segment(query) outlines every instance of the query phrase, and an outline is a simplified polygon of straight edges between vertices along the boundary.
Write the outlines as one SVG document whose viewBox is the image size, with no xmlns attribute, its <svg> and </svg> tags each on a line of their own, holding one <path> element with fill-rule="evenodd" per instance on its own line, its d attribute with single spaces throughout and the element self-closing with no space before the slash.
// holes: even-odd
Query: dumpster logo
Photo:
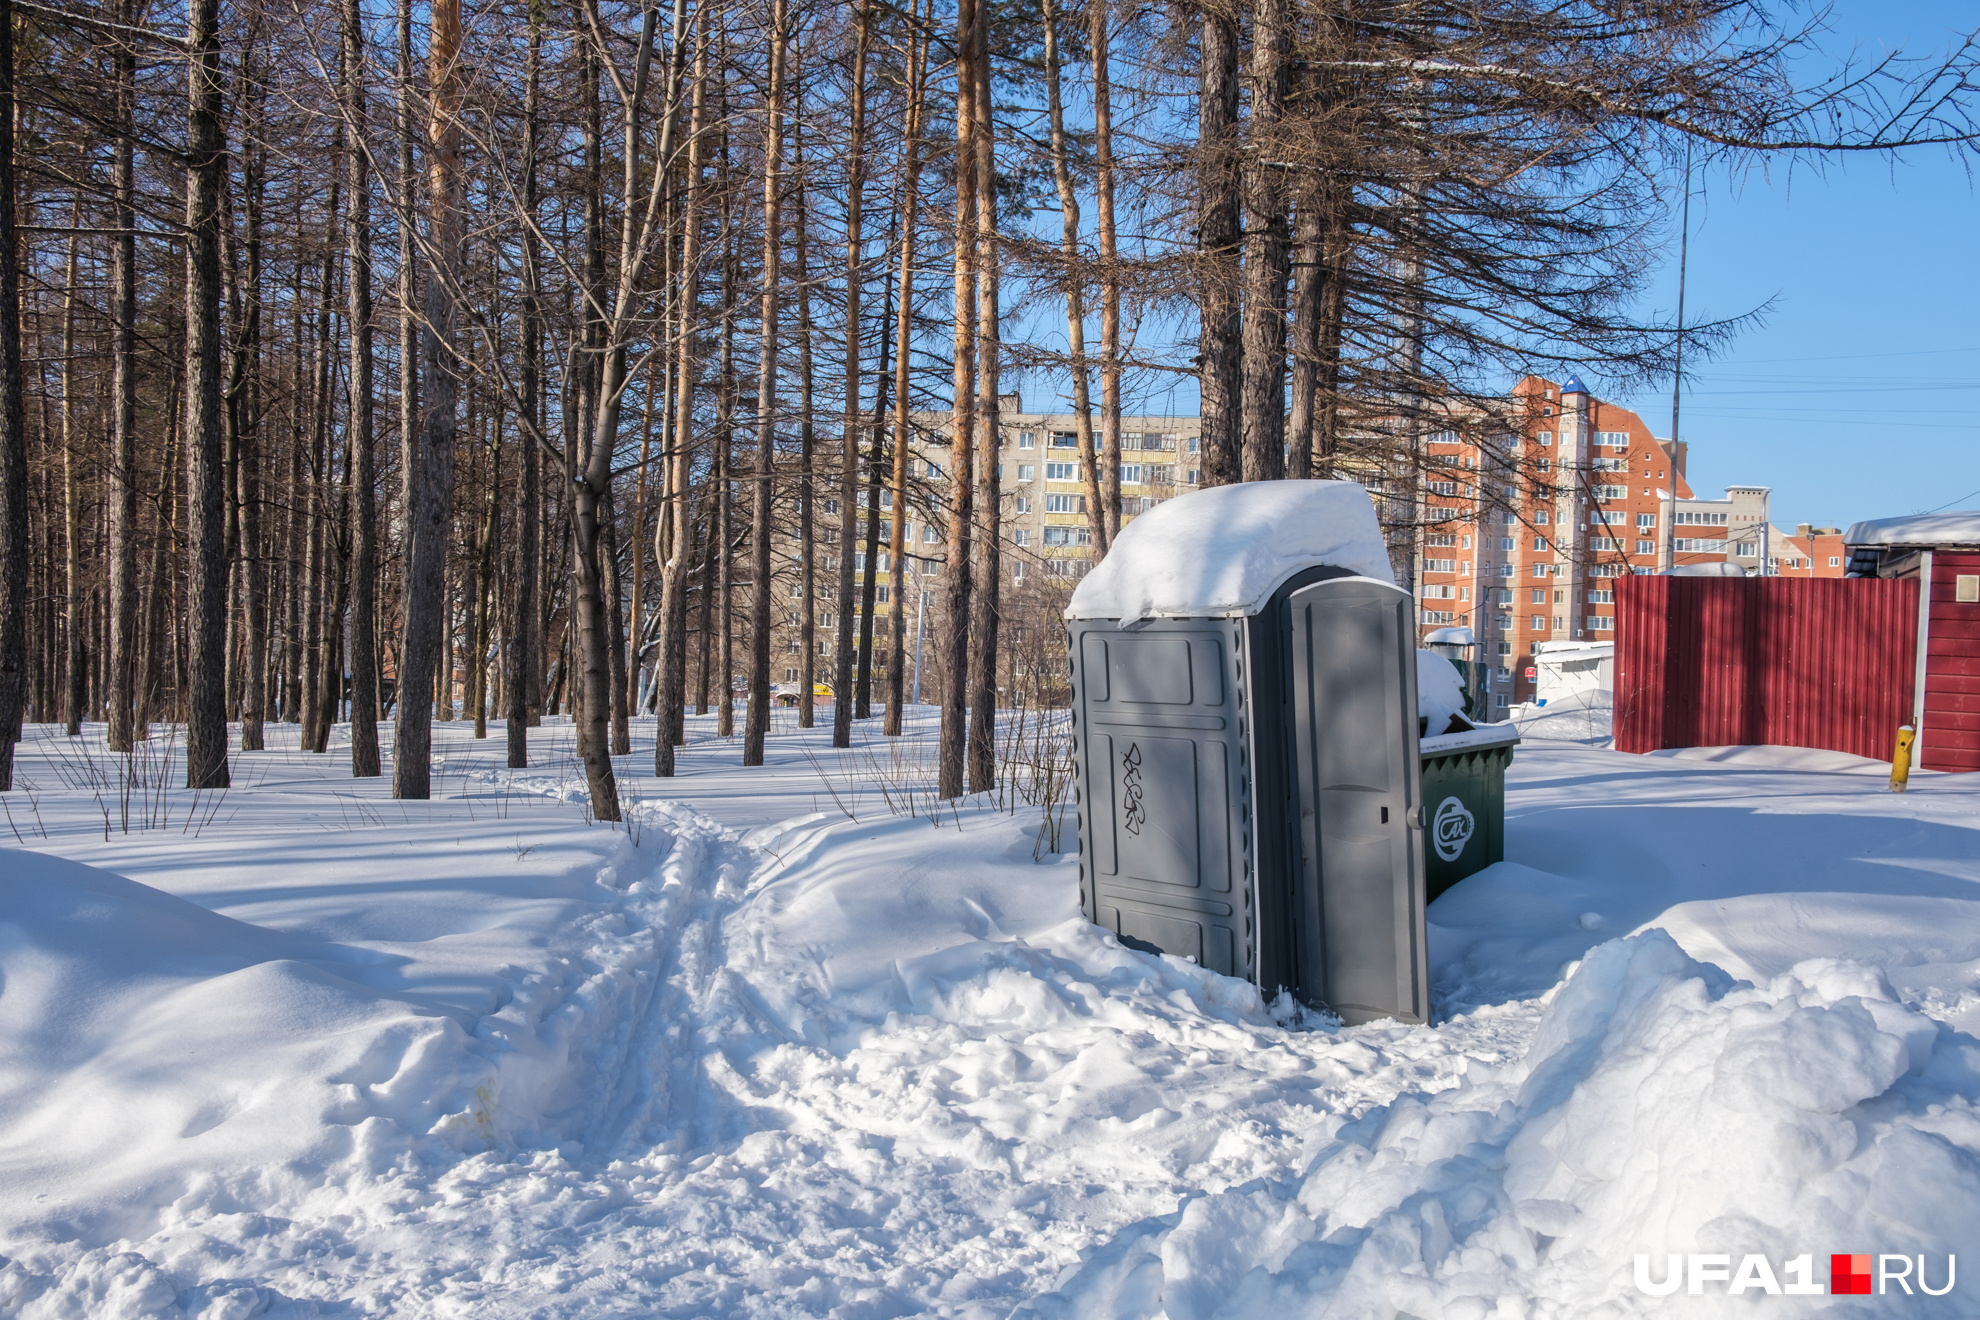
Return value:
<svg viewBox="0 0 1980 1320">
<path fill-rule="evenodd" d="M 1439 858 L 1447 862 L 1456 861 L 1475 832 L 1475 817 L 1456 796 L 1449 796 L 1441 802 L 1434 815 L 1432 834 L 1433 845 Z"/>
<path fill-rule="evenodd" d="M 1123 826 L 1130 835 L 1138 837 L 1146 820 L 1146 812 L 1143 802 L 1141 759 L 1138 743 L 1131 742 L 1126 753 L 1121 758 L 1124 771 L 1122 780 L 1124 804 L 1123 809 Z"/>
</svg>

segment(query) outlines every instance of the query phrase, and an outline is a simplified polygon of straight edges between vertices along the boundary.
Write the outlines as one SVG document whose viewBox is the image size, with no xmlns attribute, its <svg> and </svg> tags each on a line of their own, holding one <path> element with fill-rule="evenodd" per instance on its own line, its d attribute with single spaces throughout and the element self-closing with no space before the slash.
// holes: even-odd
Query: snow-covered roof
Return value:
<svg viewBox="0 0 1980 1320">
<path fill-rule="evenodd" d="M 1081 581 L 1065 614 L 1068 619 L 1118 619 L 1125 623 L 1153 617 L 1215 617 L 1257 613 L 1289 576 L 1311 566 L 1334 566 L 1393 585 L 1394 578 L 1371 498 L 1360 484 L 1343 481 L 1287 480 L 1234 484 L 1197 490 L 1162 503 L 1123 527 L 1105 559 Z"/>
<path fill-rule="evenodd" d="M 1722 562 L 1675 565 L 1657 575 L 1661 576 L 1690 577 L 1744 577 L 1749 575 L 1737 564 Z"/>
<path fill-rule="evenodd" d="M 1425 645 L 1456 645 L 1467 646 L 1476 645 L 1476 639 L 1471 629 L 1467 626 L 1437 628 L 1428 633 L 1424 639 Z"/>
<path fill-rule="evenodd" d="M 1980 545 L 1980 510 L 1927 513 L 1861 521 L 1850 526 L 1842 538 L 1847 546 L 1909 546 Z"/>
</svg>

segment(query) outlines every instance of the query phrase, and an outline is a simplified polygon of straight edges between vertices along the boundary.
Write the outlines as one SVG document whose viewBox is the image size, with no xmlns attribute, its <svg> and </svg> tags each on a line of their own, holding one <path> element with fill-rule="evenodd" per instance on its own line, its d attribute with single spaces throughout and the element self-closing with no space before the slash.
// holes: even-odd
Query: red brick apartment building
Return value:
<svg viewBox="0 0 1980 1320">
<path fill-rule="evenodd" d="M 1811 578 L 1840 578 L 1846 575 L 1846 553 L 1841 529 L 1832 527 L 1820 528 L 1802 522 L 1793 533 L 1774 531 L 1770 538 L 1769 574 L 1777 576 Z"/>
<path fill-rule="evenodd" d="M 1686 566 L 1732 564 L 1754 575 L 1767 571 L 1771 560 L 1808 560 L 1807 572 L 1827 576 L 1827 558 L 1841 553 L 1820 536 L 1778 547 L 1767 517 L 1767 487 L 1731 486 L 1722 500 L 1696 499 L 1685 477 L 1686 446 L 1656 438 L 1636 413 L 1596 398 L 1573 376 L 1563 383 L 1527 376 L 1513 390 L 1512 434 L 1468 434 L 1459 428 L 1431 436 L 1426 451 L 1425 524 L 1417 575 L 1422 627 L 1471 626 L 1489 670 L 1490 705 L 1495 711 L 1533 696 L 1533 643 L 1614 640 L 1616 577 Z"/>
</svg>

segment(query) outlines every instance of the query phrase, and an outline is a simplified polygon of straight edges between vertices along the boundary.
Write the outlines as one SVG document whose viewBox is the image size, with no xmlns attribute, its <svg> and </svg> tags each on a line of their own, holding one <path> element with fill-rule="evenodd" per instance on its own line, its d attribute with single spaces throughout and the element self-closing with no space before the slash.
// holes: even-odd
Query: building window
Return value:
<svg viewBox="0 0 1980 1320">
<path fill-rule="evenodd" d="M 1627 488 L 1622 486 L 1606 485 L 1598 485 L 1593 488 L 1594 498 L 1601 501 L 1613 501 L 1627 498 Z"/>
<path fill-rule="evenodd" d="M 839 512 L 839 505 L 837 499 L 828 499 L 821 501 L 822 512 L 827 515 L 837 515 Z"/>
<path fill-rule="evenodd" d="M 1547 593 L 1545 589 L 1533 589 L 1531 592 L 1531 603 L 1536 604 L 1543 604 L 1547 603 Z"/>
<path fill-rule="evenodd" d="M 1030 544 L 1030 529 L 1021 528 L 1014 531 L 1014 543 L 1019 546 L 1026 546 Z"/>
<path fill-rule="evenodd" d="M 1842 564 L 1839 556 L 1830 556 L 1828 560 L 1829 567 L 1838 567 Z"/>
<path fill-rule="evenodd" d="M 888 603 L 890 598 L 890 586 L 885 584 L 877 585 L 877 602 L 883 604 Z"/>
<path fill-rule="evenodd" d="M 1620 552 L 1620 541 L 1613 538 L 1596 536 L 1588 538 L 1587 544 L 1588 550 L 1600 552 Z"/>
<path fill-rule="evenodd" d="M 1073 513 L 1084 512 L 1085 498 L 1081 496 L 1066 494 L 1048 494 L 1045 498 L 1045 513 Z"/>
<path fill-rule="evenodd" d="M 1554 630 L 1563 630 L 1565 627 L 1565 620 L 1563 616 L 1553 616 L 1552 621 L 1552 626 Z"/>
<path fill-rule="evenodd" d="M 1543 431 L 1538 433 L 1537 438 L 1537 443 L 1542 446 L 1551 446 L 1553 442 L 1553 433 L 1548 431 Z M 1546 414 L 1551 416 L 1551 409 L 1548 409 Z"/>
<path fill-rule="evenodd" d="M 1443 533 L 1430 534 L 1425 537 L 1425 546 L 1438 547 L 1447 547 L 1456 545 L 1456 539 L 1453 534 Z"/>
<path fill-rule="evenodd" d="M 1596 432 L 1595 443 L 1599 446 L 1605 446 L 1615 448 L 1628 448 L 1628 436 L 1626 432 Z"/>
<path fill-rule="evenodd" d="M 1420 623 L 1427 625 L 1446 625 L 1454 623 L 1457 617 L 1455 613 L 1450 611 L 1426 610 L 1422 612 Z"/>
<path fill-rule="evenodd" d="M 1018 464 L 1018 480 L 1026 482 L 1035 480 L 1036 474 L 1036 464 Z"/>
<path fill-rule="evenodd" d="M 1444 600 L 1455 599 L 1455 587 L 1449 584 L 1422 585 L 1419 590 L 1419 598 L 1427 600 Z"/>
<path fill-rule="evenodd" d="M 1529 621 L 1529 630 L 1534 631 L 1547 631 L 1547 617 L 1542 615 L 1531 615 Z"/>
<path fill-rule="evenodd" d="M 1201 476 L 1200 469 L 1188 469 L 1187 484 L 1194 485 L 1200 484 Z"/>
<path fill-rule="evenodd" d="M 1020 514 L 1032 513 L 1032 500 L 1028 497 L 1020 496 L 1015 498 L 1015 511 Z"/>
<path fill-rule="evenodd" d="M 1653 513 L 1637 513 L 1636 518 L 1636 525 L 1640 532 L 1654 528 L 1657 524 L 1657 515 Z"/>
<path fill-rule="evenodd" d="M 1030 450 L 1035 448 L 1035 436 L 1031 430 L 1019 431 L 1018 440 L 1018 449 L 1023 450 Z"/>
<path fill-rule="evenodd" d="M 1757 542 L 1744 541 L 1737 543 L 1735 554 L 1740 557 L 1757 557 Z"/>
<path fill-rule="evenodd" d="M 1199 452 L 1200 446 L 1200 436 L 1190 436 L 1187 440 L 1186 451 L 1193 454 Z"/>
<path fill-rule="evenodd" d="M 1502 552 L 1512 552 L 1515 548 L 1514 538 L 1508 537 L 1501 538 L 1499 547 Z"/>
<path fill-rule="evenodd" d="M 784 681 L 788 683 L 794 683 L 798 681 L 798 670 L 794 667 L 787 667 L 784 671 Z"/>
<path fill-rule="evenodd" d="M 1457 561 L 1453 559 L 1426 559 L 1424 563 L 1425 572 L 1452 573 L 1457 572 L 1456 565 Z"/>
<path fill-rule="evenodd" d="M 1532 576 L 1536 578 L 1545 578 L 1548 574 L 1548 566 L 1545 564 L 1533 564 L 1531 570 Z"/>
<path fill-rule="evenodd" d="M 933 461 L 927 461 L 925 467 L 925 476 L 929 478 L 939 478 L 942 474 L 942 470 L 941 465 Z"/>
<path fill-rule="evenodd" d="M 922 539 L 924 543 L 935 543 L 938 539 L 937 529 L 931 524 L 923 526 L 922 535 Z"/>
<path fill-rule="evenodd" d="M 1133 464 L 1122 464 L 1120 470 L 1121 474 L 1120 479 L 1123 484 L 1143 484 L 1143 465 L 1137 463 Z"/>
<path fill-rule="evenodd" d="M 1586 593 L 1586 604 L 1613 604 L 1615 594 L 1613 590 L 1603 589 L 1605 590 L 1591 590 Z"/>
<path fill-rule="evenodd" d="M 1046 476 L 1047 481 L 1073 481 L 1078 479 L 1078 464 L 1071 462 L 1049 462 L 1045 464 Z"/>
<path fill-rule="evenodd" d="M 1533 550 L 1543 552 L 1548 548 L 1546 538 L 1541 536 L 1535 536 L 1533 539 Z"/>
<path fill-rule="evenodd" d="M 1446 496 L 1456 496 L 1458 492 L 1458 483 L 1451 481 L 1434 481 L 1426 483 L 1430 493 Z"/>
<path fill-rule="evenodd" d="M 1604 616 L 1596 616 L 1590 615 L 1587 620 L 1589 628 L 1595 631 L 1613 631 L 1615 624 L 1614 617 Z"/>
<path fill-rule="evenodd" d="M 1639 555 L 1650 555 L 1655 553 L 1656 545 L 1654 540 L 1644 539 L 1638 539 L 1635 544 L 1635 553 Z"/>
<path fill-rule="evenodd" d="M 1676 512 L 1674 522 L 1678 524 L 1725 526 L 1728 522 L 1728 513 L 1693 510 L 1681 510 Z"/>
<path fill-rule="evenodd" d="M 1025 576 L 1025 564 L 1021 561 L 1013 562 L 1012 571 L 1013 580 L 1021 582 Z"/>
<path fill-rule="evenodd" d="M 1067 432 L 1054 432 L 1051 439 L 1051 448 L 1076 448 L 1078 443 L 1076 434 Z"/>
<path fill-rule="evenodd" d="M 1501 564 L 1498 570 L 1500 577 L 1509 578 L 1515 575 L 1515 570 L 1513 565 L 1509 564 Z"/>
<path fill-rule="evenodd" d="M 1497 644 L 1497 654 L 1503 656 L 1510 656 L 1512 653 L 1512 645 L 1510 641 L 1501 639 Z M 1500 673 L 1502 677 L 1507 675 L 1507 670 L 1502 667 Z"/>
<path fill-rule="evenodd" d="M 1533 517 L 1536 525 L 1546 525 L 1549 521 L 1549 515 L 1547 509 L 1535 509 Z"/>
<path fill-rule="evenodd" d="M 1680 552 L 1697 553 L 1726 553 L 1729 542 L 1723 539 L 1676 538 L 1674 542 L 1674 549 Z"/>
</svg>

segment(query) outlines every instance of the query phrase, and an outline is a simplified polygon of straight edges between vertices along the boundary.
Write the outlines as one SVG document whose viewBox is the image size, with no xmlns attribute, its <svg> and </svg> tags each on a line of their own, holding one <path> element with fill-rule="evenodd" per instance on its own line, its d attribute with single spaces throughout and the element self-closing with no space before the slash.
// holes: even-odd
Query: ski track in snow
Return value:
<svg viewBox="0 0 1980 1320">
<path fill-rule="evenodd" d="M 932 822 L 888 815 L 850 773 L 839 788 L 860 819 L 817 813 L 743 829 L 815 803 L 825 773 L 787 730 L 784 769 L 708 781 L 705 802 L 734 826 L 656 796 L 649 778 L 626 833 L 582 828 L 576 807 L 435 824 L 563 879 L 513 893 L 416 950 L 320 901 L 233 890 L 201 901 L 265 923 L 199 938 L 320 941 L 241 955 L 245 975 L 330 966 L 375 999 L 341 1017 L 345 1055 L 270 1063 L 275 1083 L 217 1099 L 178 1079 L 152 1127 L 132 1116 L 129 1142 L 208 1152 L 133 1182 L 25 1159 L 5 1131 L 61 1121 L 47 1092 L 0 1092 L 0 1170 L 34 1168 L 43 1191 L 0 1194 L 0 1314 L 39 1317 L 568 1316 L 1423 1316 L 1654 1315 L 1658 1300 L 1626 1295 L 1618 1251 L 1704 1249 L 1679 1240 L 1739 1231 L 1759 1250 L 1958 1249 L 1980 1219 L 1980 1051 L 1963 1031 L 1980 1005 L 1980 953 L 1951 935 L 1928 985 L 1841 963 L 1740 967 L 1758 988 L 1696 963 L 1662 934 L 1603 944 L 1641 924 L 1617 894 L 1578 879 L 1572 844 L 1538 834 L 1554 876 L 1511 861 L 1478 881 L 1435 936 L 1442 1023 L 1342 1028 L 1187 963 L 1136 954 L 1078 918 L 1071 859 L 1035 858 L 1035 818 L 978 804 Z M 485 770 L 454 741 L 462 801 L 580 798 L 567 763 L 539 773 Z M 1552 826 L 1579 805 L 1564 783 L 1609 774 L 1614 755 L 1562 745 L 1527 797 Z M 1683 806 L 1709 765 L 1633 759 L 1646 803 Z M 1928 776 L 1914 803 L 1945 827 L 1980 791 Z M 93 841 L 45 790 L 54 837 L 29 843 L 88 860 Z M 140 876 L 169 870 L 170 845 L 138 839 L 101 865 Z M 1739 941 L 1706 912 L 1676 924 L 1686 947 Z M 1940 1172 L 1899 1179 L 1914 1205 L 1894 1209 L 1885 1183 L 1907 1149 Z M 1803 762 L 1760 755 L 1744 786 L 1788 785 Z M 445 960 L 469 932 L 458 959 L 508 958 L 486 985 Z M 1609 1160 L 1618 1133 L 1673 1176 Z M 1728 1160 L 1744 1184 L 1696 1194 Z M 1888 809 L 1846 782 L 1844 811 Z M 1672 912 L 1715 907 L 1677 885 Z M 246 805 L 212 832 L 256 828 Z M 1795 1247 L 1796 1222 L 1824 1235 Z"/>
</svg>

